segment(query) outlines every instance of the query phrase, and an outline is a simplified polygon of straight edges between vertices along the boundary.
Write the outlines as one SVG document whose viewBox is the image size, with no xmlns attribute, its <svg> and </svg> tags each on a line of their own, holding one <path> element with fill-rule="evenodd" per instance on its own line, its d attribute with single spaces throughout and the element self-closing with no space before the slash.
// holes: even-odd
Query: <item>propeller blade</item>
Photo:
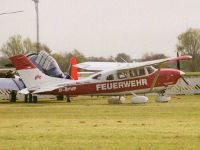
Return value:
<svg viewBox="0 0 200 150">
<path fill-rule="evenodd" d="M 188 85 L 189 85 L 189 84 L 183 76 L 185 73 L 184 74 L 181 70 L 180 64 L 180 60 L 177 60 L 177 69 L 181 71 L 179 72 L 182 72 L 182 75 L 180 76 L 183 81 Z M 179 57 L 180 56 L 178 50 L 177 53 L 177 57 Z"/>
<path fill-rule="evenodd" d="M 181 70 L 180 66 L 180 62 L 181 61 L 177 60 L 177 69 L 180 70 Z M 179 57 L 179 53 L 177 51 L 177 57 Z"/>
<path fill-rule="evenodd" d="M 181 78 L 188 86 L 189 84 L 182 75 Z"/>
</svg>

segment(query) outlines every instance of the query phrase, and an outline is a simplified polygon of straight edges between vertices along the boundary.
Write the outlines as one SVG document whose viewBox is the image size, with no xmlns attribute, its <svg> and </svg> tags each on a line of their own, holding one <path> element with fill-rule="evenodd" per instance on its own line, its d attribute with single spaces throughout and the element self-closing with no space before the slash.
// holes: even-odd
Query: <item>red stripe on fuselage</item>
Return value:
<svg viewBox="0 0 200 150">
<path fill-rule="evenodd" d="M 88 83 L 87 84 L 81 83 L 83 84 L 80 83 L 76 85 L 65 86 L 65 87 L 57 89 L 51 92 L 45 93 L 46 94 L 51 94 L 56 95 L 60 94 L 67 95 L 88 95 L 108 93 L 116 93 L 129 91 L 140 90 L 150 88 L 154 79 L 156 72 L 154 72 L 154 73 L 148 76 L 136 78 L 134 78 L 127 80 L 122 80 L 106 82 Z M 159 76 L 157 81 L 155 87 L 162 87 L 164 86 L 176 84 L 177 80 L 179 79 L 180 75 L 179 71 L 174 69 L 162 69 Z"/>
</svg>

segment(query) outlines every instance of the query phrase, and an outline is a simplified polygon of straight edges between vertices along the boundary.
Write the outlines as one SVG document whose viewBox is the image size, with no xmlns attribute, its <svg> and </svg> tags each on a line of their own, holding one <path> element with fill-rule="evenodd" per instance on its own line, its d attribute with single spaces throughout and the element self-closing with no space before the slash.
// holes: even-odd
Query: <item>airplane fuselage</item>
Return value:
<svg viewBox="0 0 200 150">
<path fill-rule="evenodd" d="M 172 58 L 168 58 L 136 64 L 127 64 L 124 66 L 116 66 L 112 68 L 103 70 L 92 75 L 84 79 L 76 80 L 62 79 L 48 76 L 43 73 L 38 69 L 23 55 L 17 55 L 10 58 L 14 65 L 20 76 L 24 82 L 30 93 L 37 94 L 60 95 L 69 95 L 67 96 L 76 95 L 126 95 L 136 93 L 145 93 L 157 91 L 161 91 L 165 89 L 169 86 L 176 84 L 183 72 L 175 69 L 160 69 L 163 63 L 175 61 L 180 60 L 186 60 L 192 58 L 189 56 L 184 56 Z M 158 70 L 151 66 L 154 64 L 158 64 Z M 101 68 L 105 68 L 102 65 Z"/>
<path fill-rule="evenodd" d="M 64 82 L 62 85 L 59 85 L 63 87 L 50 92 L 40 93 L 43 94 L 60 95 L 58 94 L 67 95 L 129 95 L 133 93 L 147 93 L 149 92 L 156 74 L 157 70 L 151 74 L 139 77 L 135 77 L 122 80 L 102 81 L 101 80 L 87 79 L 79 80 L 75 81 L 71 84 L 66 84 L 66 86 Z M 173 69 L 161 69 L 161 70 L 154 88 L 153 90 L 156 91 L 161 91 L 165 89 L 169 86 L 176 84 L 179 78 L 180 78 L 180 74 L 179 70 Z"/>
</svg>

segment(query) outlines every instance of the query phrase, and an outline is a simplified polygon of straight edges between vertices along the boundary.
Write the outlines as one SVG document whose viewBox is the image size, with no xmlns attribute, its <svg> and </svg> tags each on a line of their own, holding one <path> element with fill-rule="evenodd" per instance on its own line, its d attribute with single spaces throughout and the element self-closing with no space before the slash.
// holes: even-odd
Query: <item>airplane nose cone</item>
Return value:
<svg viewBox="0 0 200 150">
<path fill-rule="evenodd" d="M 182 71 L 178 71 L 180 72 L 180 76 L 182 76 L 186 74 Z"/>
</svg>

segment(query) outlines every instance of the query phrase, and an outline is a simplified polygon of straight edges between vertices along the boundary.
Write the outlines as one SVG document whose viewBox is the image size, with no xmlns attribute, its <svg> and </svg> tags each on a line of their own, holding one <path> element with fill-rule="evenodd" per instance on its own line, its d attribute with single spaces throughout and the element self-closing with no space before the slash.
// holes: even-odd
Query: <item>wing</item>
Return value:
<svg viewBox="0 0 200 150">
<path fill-rule="evenodd" d="M 96 72 L 78 72 L 78 75 L 87 75 L 94 74 Z"/>
<path fill-rule="evenodd" d="M 192 57 L 190 56 L 182 56 L 178 57 L 170 58 L 156 60 L 143 62 L 127 63 L 110 62 L 88 62 L 80 63 L 76 65 L 75 66 L 79 68 L 87 70 L 100 71 L 106 70 L 119 69 L 125 69 L 136 68 L 150 65 L 157 64 L 161 63 L 174 61 L 181 60 L 186 60 Z"/>
<path fill-rule="evenodd" d="M 0 89 L 5 90 L 14 90 L 18 91 L 25 88 L 23 82 L 20 80 L 12 78 L 0 78 Z"/>
<path fill-rule="evenodd" d="M 79 68 L 87 70 L 97 71 L 110 70 L 110 69 L 122 67 L 127 65 L 128 64 L 133 64 L 131 63 L 126 63 L 110 62 L 83 62 L 85 63 L 81 63 L 74 65 L 78 68 Z"/>
<path fill-rule="evenodd" d="M 147 66 L 159 64 L 158 65 L 168 62 L 171 62 L 179 60 L 187 60 L 193 57 L 189 56 L 179 56 L 181 57 L 177 57 L 162 59 L 156 60 L 143 62 L 137 63 L 127 64 L 127 65 L 117 69 L 118 70 L 129 69 L 133 68 L 137 68 Z"/>
</svg>

